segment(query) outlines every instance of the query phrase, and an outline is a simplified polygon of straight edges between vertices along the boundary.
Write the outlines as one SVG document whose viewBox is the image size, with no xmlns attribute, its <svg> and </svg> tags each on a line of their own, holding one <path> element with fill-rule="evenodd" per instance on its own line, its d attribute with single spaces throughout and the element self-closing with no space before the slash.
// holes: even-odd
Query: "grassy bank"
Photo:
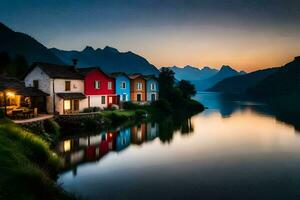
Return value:
<svg viewBox="0 0 300 200">
<path fill-rule="evenodd" d="M 28 199 L 32 200 L 39 199 L 73 199 L 60 188 L 53 180 L 59 167 L 59 158 L 49 149 L 49 145 L 44 140 L 33 134 L 24 130 L 10 121 L 5 119 L 0 119 L 0 188 L 0 199 Z"/>
</svg>

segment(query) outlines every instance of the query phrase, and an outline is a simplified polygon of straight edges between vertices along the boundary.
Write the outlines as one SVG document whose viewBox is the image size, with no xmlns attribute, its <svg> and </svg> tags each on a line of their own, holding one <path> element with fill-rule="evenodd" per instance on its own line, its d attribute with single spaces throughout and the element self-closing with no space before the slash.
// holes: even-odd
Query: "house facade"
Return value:
<svg viewBox="0 0 300 200">
<path fill-rule="evenodd" d="M 108 75 L 98 68 L 96 67 L 94 68 L 77 68 L 78 72 L 84 77 L 84 94 L 86 95 L 87 99 L 87 107 L 98 107 L 105 108 L 118 103 L 117 100 L 115 81 L 116 80 L 112 77 Z"/>
<path fill-rule="evenodd" d="M 111 76 L 115 78 L 116 95 L 117 95 L 119 101 L 122 102 L 130 101 L 131 100 L 130 89 L 130 80 L 127 74 L 122 72 L 115 72 L 117 73 L 112 73 Z"/>
<path fill-rule="evenodd" d="M 149 76 L 144 76 L 146 80 L 146 98 L 148 102 L 152 102 L 158 100 L 159 90 L 159 85 L 158 81 L 156 77 L 152 75 L 147 75 Z"/>
<path fill-rule="evenodd" d="M 146 81 L 143 75 L 139 74 L 131 74 L 133 75 L 129 75 L 130 81 L 130 87 L 131 101 L 134 102 L 146 102 Z"/>
<path fill-rule="evenodd" d="M 86 97 L 84 94 L 84 81 L 83 77 L 79 74 L 73 66 L 67 66 L 45 63 L 34 63 L 29 71 L 25 76 L 24 80 L 26 87 L 34 87 L 50 95 L 47 98 L 46 109 L 48 113 L 52 113 L 67 114 L 81 111 L 88 106 L 87 104 Z"/>
</svg>

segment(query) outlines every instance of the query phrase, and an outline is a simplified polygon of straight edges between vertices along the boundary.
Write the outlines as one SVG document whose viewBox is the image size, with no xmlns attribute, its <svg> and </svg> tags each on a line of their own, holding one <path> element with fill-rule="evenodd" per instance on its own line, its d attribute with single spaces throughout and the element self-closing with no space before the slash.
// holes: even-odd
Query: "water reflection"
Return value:
<svg viewBox="0 0 300 200">
<path fill-rule="evenodd" d="M 299 199 L 300 193 L 299 187 L 300 183 L 300 136 L 294 125 L 290 125 L 278 118 L 268 106 L 251 100 L 245 100 L 231 99 L 223 96 L 204 93 L 197 96 L 210 109 L 189 119 L 185 119 L 180 117 L 163 119 L 157 122 L 145 122 L 129 127 L 122 127 L 92 135 L 66 138 L 61 141 L 58 148 L 64 159 L 65 169 L 60 175 L 58 182 L 68 191 L 76 193 L 88 199 L 179 199 L 231 199 L 235 200 L 244 199 Z"/>
<path fill-rule="evenodd" d="M 119 152 L 123 151 L 131 145 L 141 145 L 144 143 L 149 142 L 157 138 L 158 138 L 163 142 L 171 142 L 171 141 L 176 130 L 181 130 L 181 134 L 190 134 L 193 130 L 193 126 L 190 119 L 186 119 L 180 122 L 169 118 L 159 123 L 155 122 L 150 122 L 140 123 L 136 125 L 129 127 L 120 127 L 114 130 L 107 131 L 103 131 L 98 134 L 79 136 L 74 136 L 67 138 L 63 139 L 59 142 L 57 146 L 57 150 L 62 158 L 63 165 L 65 170 L 71 168 L 76 171 L 74 171 L 74 175 L 78 174 L 75 169 L 79 164 L 98 161 L 111 152 Z"/>
</svg>

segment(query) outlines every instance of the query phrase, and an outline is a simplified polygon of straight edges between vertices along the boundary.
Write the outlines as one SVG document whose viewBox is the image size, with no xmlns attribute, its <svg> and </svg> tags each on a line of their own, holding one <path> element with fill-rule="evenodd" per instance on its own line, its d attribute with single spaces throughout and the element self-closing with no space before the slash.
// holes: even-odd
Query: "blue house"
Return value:
<svg viewBox="0 0 300 200">
<path fill-rule="evenodd" d="M 158 79 L 153 75 L 148 75 L 143 77 L 146 79 L 146 98 L 148 102 L 150 102 L 158 100 L 159 90 L 159 86 Z"/>
<path fill-rule="evenodd" d="M 130 130 L 132 129 L 128 128 L 121 128 L 116 138 L 116 146 L 115 150 L 118 152 L 123 150 L 130 145 L 131 138 L 131 134 Z"/>
<path fill-rule="evenodd" d="M 116 95 L 117 95 L 120 102 L 130 101 L 130 80 L 126 73 L 120 72 L 115 72 L 117 73 L 112 73 L 111 76 L 115 78 Z"/>
</svg>

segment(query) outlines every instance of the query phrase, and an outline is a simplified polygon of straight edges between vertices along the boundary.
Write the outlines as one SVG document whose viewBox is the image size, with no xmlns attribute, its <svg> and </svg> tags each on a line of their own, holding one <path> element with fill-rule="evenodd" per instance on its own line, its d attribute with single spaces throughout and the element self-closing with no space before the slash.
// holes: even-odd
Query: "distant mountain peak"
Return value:
<svg viewBox="0 0 300 200">
<path fill-rule="evenodd" d="M 83 52 L 88 52 L 95 51 L 95 49 L 94 48 L 90 46 L 86 46 L 83 50 Z"/>
<path fill-rule="evenodd" d="M 119 53 L 119 52 L 116 48 L 108 46 L 104 46 L 106 47 L 102 50 L 105 51 L 107 51 L 115 53 Z"/>
<path fill-rule="evenodd" d="M 219 73 L 228 72 L 237 72 L 238 73 L 236 70 L 227 65 L 223 65 L 220 70 Z"/>
</svg>

